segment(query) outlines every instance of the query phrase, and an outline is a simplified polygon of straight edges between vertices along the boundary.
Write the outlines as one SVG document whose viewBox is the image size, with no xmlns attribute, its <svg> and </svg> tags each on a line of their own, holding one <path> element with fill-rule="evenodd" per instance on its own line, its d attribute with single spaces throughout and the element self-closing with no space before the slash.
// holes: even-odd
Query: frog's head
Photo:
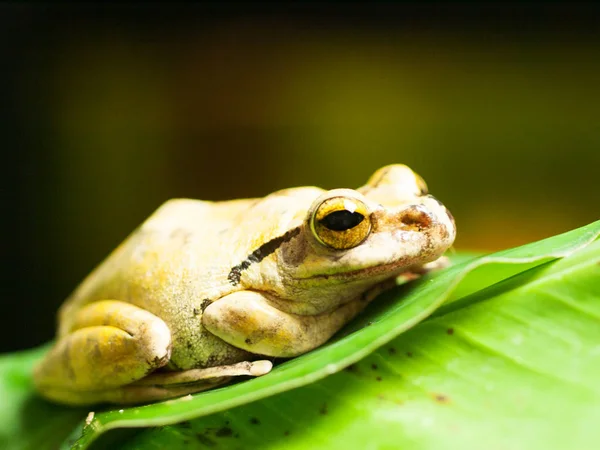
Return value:
<svg viewBox="0 0 600 450">
<path fill-rule="evenodd" d="M 418 267 L 439 258 L 453 243 L 456 233 L 454 219 L 446 207 L 434 197 L 428 194 L 427 187 L 422 178 L 405 165 L 391 165 L 379 169 L 364 186 L 357 190 L 347 189 L 335 189 L 324 193 L 314 200 L 308 210 L 298 236 L 282 246 L 278 256 L 280 267 L 296 299 L 301 292 L 308 292 L 317 303 L 319 298 L 327 302 L 335 301 L 334 297 L 347 298 L 352 290 L 360 291 L 383 280 L 397 275 L 412 267 Z"/>
</svg>

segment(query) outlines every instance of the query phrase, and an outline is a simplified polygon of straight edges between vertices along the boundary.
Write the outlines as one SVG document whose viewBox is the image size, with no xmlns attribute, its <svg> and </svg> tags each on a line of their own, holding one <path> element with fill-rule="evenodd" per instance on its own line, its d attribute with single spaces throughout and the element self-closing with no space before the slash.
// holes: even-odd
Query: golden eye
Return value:
<svg viewBox="0 0 600 450">
<path fill-rule="evenodd" d="M 312 217 L 311 224 L 311 228 L 314 235 L 322 244 L 339 250 L 352 248 L 364 241 L 369 234 L 371 229 L 371 224 L 368 211 L 366 205 L 361 201 L 357 199 L 345 197 L 334 197 L 323 201 L 316 209 Z"/>
</svg>

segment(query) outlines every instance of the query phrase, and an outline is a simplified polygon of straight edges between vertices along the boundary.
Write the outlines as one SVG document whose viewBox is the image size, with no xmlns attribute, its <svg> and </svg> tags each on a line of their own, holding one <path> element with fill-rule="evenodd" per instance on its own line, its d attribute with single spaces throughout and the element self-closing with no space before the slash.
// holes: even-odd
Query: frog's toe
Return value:
<svg viewBox="0 0 600 450">
<path fill-rule="evenodd" d="M 267 360 L 261 360 L 257 361 L 253 361 L 249 370 L 251 376 L 260 376 L 264 375 L 268 373 L 272 370 L 273 365 L 271 361 Z"/>
<path fill-rule="evenodd" d="M 245 361 L 229 365 L 195 369 L 178 372 L 170 372 L 154 373 L 135 382 L 115 389 L 97 392 L 85 393 L 85 397 L 80 396 L 79 399 L 91 399 L 95 402 L 107 402 L 121 404 L 137 404 L 169 399 L 199 392 L 213 388 L 230 381 L 233 376 L 260 376 L 270 372 L 272 365 L 271 361 L 265 360 L 258 361 Z"/>
</svg>

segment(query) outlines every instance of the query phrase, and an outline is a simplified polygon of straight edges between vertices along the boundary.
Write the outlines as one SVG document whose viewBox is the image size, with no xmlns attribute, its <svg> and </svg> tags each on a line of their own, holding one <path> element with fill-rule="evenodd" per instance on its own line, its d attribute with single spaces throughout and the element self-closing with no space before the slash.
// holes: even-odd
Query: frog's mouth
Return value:
<svg viewBox="0 0 600 450">
<path fill-rule="evenodd" d="M 338 280 L 349 279 L 355 279 L 358 281 L 363 281 L 366 279 L 377 281 L 379 275 L 386 275 L 382 279 L 395 277 L 404 272 L 409 271 L 411 267 L 424 264 L 432 261 L 438 258 L 441 255 L 435 255 L 430 259 L 424 260 L 420 258 L 415 258 L 413 263 L 407 260 L 401 260 L 390 263 L 364 267 L 363 268 L 339 272 L 327 274 L 328 273 L 316 274 L 307 277 L 295 278 L 298 280 L 310 280 L 321 279 L 325 280 L 334 279 Z M 364 275 L 364 277 L 358 278 L 359 275 Z"/>
</svg>

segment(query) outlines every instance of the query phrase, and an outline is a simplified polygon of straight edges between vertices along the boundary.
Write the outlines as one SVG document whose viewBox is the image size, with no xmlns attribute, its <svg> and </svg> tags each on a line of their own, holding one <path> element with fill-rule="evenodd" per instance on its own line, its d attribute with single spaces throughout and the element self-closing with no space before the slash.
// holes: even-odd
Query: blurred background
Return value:
<svg viewBox="0 0 600 450">
<path fill-rule="evenodd" d="M 597 9 L 592 6 L 542 5 L 451 6 L 385 5 L 258 6 L 250 3 L 233 5 L 139 6 L 54 6 L 7 4 L 0 5 L 0 90 L 6 211 L 3 216 L 1 352 L 38 345 L 54 336 L 56 308 L 84 276 L 165 200 L 176 196 L 215 200 L 264 195 L 289 186 L 358 187 L 379 166 L 395 162 L 407 163 L 427 180 L 431 191 L 453 211 L 458 225 L 457 250 L 491 251 L 514 246 L 581 226 L 600 218 L 600 34 Z"/>
</svg>

